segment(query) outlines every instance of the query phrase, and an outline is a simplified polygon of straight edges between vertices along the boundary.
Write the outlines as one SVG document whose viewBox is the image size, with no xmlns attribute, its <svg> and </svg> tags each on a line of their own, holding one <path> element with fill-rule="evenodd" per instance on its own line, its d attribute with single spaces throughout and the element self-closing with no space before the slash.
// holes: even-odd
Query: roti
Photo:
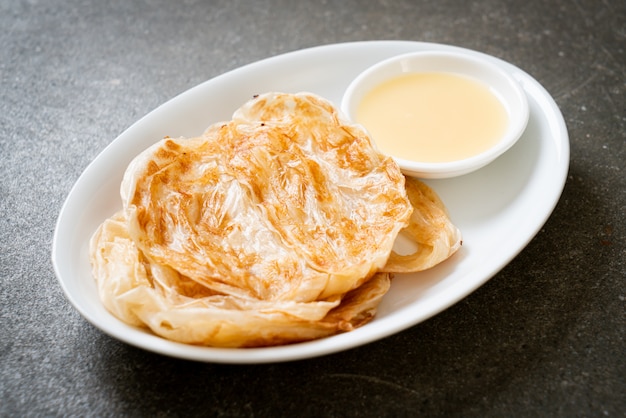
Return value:
<svg viewBox="0 0 626 418">
<path fill-rule="evenodd" d="M 136 157 L 126 171 L 121 187 L 122 210 L 103 223 L 91 239 L 91 261 L 102 301 L 115 316 L 132 325 L 147 327 L 162 337 L 186 343 L 225 347 L 253 347 L 305 341 L 351 330 L 373 319 L 377 306 L 391 284 L 392 273 L 416 271 L 434 266 L 454 253 L 460 245 L 460 236 L 435 193 L 420 181 L 404 177 L 393 159 L 377 151 L 365 129 L 346 121 L 330 102 L 312 93 L 268 93 L 253 98 L 235 112 L 231 120 L 211 125 L 201 136 L 193 138 L 164 138 Z M 416 243 L 417 251 L 409 256 L 393 253 L 393 244 L 401 231 Z"/>
</svg>

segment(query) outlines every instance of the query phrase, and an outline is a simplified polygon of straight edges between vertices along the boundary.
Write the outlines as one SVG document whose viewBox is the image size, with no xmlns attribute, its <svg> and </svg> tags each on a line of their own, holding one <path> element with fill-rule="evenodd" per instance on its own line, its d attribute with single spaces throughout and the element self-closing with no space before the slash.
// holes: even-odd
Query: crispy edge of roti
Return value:
<svg viewBox="0 0 626 418">
<path fill-rule="evenodd" d="M 452 256 L 462 246 L 462 235 L 460 231 L 451 221 L 444 204 L 437 194 L 423 182 L 411 177 L 407 177 L 405 185 L 409 199 L 414 209 L 407 227 L 399 232 L 417 244 L 417 249 L 413 254 L 402 255 L 392 251 L 386 264 L 380 271 L 392 273 L 406 273 L 426 270 L 438 264 Z"/>
</svg>

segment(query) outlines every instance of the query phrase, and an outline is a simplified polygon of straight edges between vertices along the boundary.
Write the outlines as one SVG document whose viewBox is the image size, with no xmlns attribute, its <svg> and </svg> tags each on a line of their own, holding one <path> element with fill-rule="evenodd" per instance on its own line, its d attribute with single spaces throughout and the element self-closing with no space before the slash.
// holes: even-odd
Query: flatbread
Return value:
<svg viewBox="0 0 626 418">
<path fill-rule="evenodd" d="M 426 269 L 449 257 L 460 244 L 460 235 L 447 216 L 444 206 L 423 183 L 405 179 L 394 160 L 377 151 L 363 127 L 346 122 L 329 101 L 312 94 L 269 93 L 251 99 L 235 112 L 231 121 L 214 124 L 199 138 L 165 138 L 143 152 L 128 166 L 121 188 L 123 209 L 101 225 L 91 240 L 91 262 L 103 304 L 116 316 L 131 325 L 145 326 L 164 338 L 187 343 L 225 347 L 250 347 L 291 343 L 319 338 L 354 329 L 370 320 L 390 284 L 391 273 Z M 392 251 L 395 240 L 402 229 L 420 245 L 414 256 L 399 256 Z M 414 207 L 428 215 L 415 217 Z"/>
</svg>

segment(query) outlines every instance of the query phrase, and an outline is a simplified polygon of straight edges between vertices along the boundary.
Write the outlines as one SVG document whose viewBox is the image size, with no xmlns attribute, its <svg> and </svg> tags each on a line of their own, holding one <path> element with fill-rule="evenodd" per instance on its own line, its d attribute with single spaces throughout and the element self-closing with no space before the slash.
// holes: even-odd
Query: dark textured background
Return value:
<svg viewBox="0 0 626 418">
<path fill-rule="evenodd" d="M 625 86 L 626 2 L 601 0 L 416 1 L 172 1 L 2 0 L 0 9 L 0 416 L 419 416 L 626 416 L 625 384 L 626 134 Z M 67 193 L 84 168 L 114 138 L 143 115 L 184 90 L 221 73 L 276 54 L 329 43 L 374 39 L 402 39 L 453 44 L 489 53 L 523 68 L 547 88 L 562 110 L 571 136 L 570 174 L 560 202 L 543 229 L 516 259 L 482 288 L 438 316 L 395 336 L 349 351 L 315 359 L 273 365 L 243 366 L 204 364 L 172 359 L 133 348 L 106 336 L 86 322 L 67 302 L 53 273 L 50 252 L 55 221 Z"/>
</svg>

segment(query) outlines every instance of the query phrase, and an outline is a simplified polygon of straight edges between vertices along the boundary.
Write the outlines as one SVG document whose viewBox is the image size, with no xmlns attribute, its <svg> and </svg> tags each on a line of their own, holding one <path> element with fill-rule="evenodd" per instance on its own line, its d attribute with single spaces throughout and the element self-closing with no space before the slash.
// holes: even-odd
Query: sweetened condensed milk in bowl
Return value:
<svg viewBox="0 0 626 418">
<path fill-rule="evenodd" d="M 461 52 L 447 51 L 409 53 L 387 59 L 365 70 L 348 86 L 340 106 L 349 119 L 364 126 L 369 132 L 379 150 L 393 157 L 406 175 L 424 178 L 446 178 L 466 174 L 487 165 L 506 151 L 520 138 L 527 124 L 529 113 L 526 95 L 515 79 L 501 67 L 481 54 L 470 51 Z"/>
</svg>

